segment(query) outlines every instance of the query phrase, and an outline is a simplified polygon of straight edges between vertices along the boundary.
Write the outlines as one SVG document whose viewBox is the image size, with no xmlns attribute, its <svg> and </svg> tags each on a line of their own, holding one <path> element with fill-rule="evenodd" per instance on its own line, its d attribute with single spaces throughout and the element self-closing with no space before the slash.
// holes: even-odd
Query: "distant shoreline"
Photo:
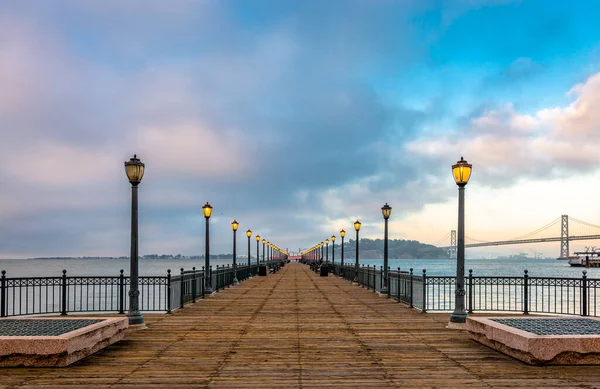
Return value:
<svg viewBox="0 0 600 389">
<path fill-rule="evenodd" d="M 130 257 L 104 257 L 98 256 L 100 257 L 43 257 L 25 258 L 25 260 L 87 260 L 106 259 L 118 260 L 121 259 L 127 259 Z"/>
</svg>

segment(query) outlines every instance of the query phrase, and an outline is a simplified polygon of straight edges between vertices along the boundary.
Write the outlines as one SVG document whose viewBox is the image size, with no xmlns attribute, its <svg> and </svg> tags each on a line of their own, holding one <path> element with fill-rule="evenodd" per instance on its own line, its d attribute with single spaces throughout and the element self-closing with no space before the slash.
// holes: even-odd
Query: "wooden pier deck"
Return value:
<svg viewBox="0 0 600 389">
<path fill-rule="evenodd" d="M 587 388 L 600 387 L 600 366 L 566 366 L 534 367 L 526 365 L 468 339 L 465 332 L 445 329 L 449 314 L 422 314 L 334 276 L 320 277 L 301 264 L 291 263 L 277 274 L 254 278 L 205 300 L 176 311 L 171 315 L 145 315 L 148 329 L 130 333 L 127 338 L 67 368 L 0 368 L 0 388 L 260 388 L 425 388 L 568 387 Z"/>
</svg>

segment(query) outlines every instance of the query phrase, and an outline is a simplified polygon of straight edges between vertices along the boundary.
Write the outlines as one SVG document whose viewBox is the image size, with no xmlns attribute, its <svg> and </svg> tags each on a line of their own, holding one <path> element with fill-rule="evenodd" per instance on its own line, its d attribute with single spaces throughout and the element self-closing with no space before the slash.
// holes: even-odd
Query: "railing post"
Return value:
<svg viewBox="0 0 600 389">
<path fill-rule="evenodd" d="M 422 278 L 423 285 L 422 289 L 423 289 L 422 295 L 423 299 L 422 298 L 423 304 L 423 305 L 421 313 L 426 313 L 427 308 L 427 286 L 426 281 L 427 283 L 426 269 L 423 269 L 423 274 Z"/>
<path fill-rule="evenodd" d="M 359 279 L 359 283 L 364 289 L 364 283 L 365 285 L 364 278 L 365 273 L 364 268 L 365 264 L 361 264 L 361 270 Z"/>
<path fill-rule="evenodd" d="M 383 281 L 383 279 L 385 272 L 384 274 L 383 266 L 380 265 L 380 291 L 382 288 L 384 279 Z M 389 286 L 388 284 L 388 288 L 389 290 Z"/>
<path fill-rule="evenodd" d="M 192 303 L 195 303 L 196 301 L 196 280 L 195 267 L 192 267 L 192 284 L 191 282 L 192 288 Z"/>
<path fill-rule="evenodd" d="M 400 277 L 400 267 L 398 267 L 397 270 L 397 300 L 399 304 L 400 302 L 400 284 L 401 286 Z"/>
<path fill-rule="evenodd" d="M 410 268 L 410 285 L 409 283 L 410 291 L 410 302 L 409 307 L 412 308 L 413 308 L 413 268 Z"/>
<path fill-rule="evenodd" d="M 167 305 L 166 303 L 167 309 L 167 314 L 171 314 L 172 313 L 171 308 L 171 299 L 170 299 L 172 291 L 171 280 L 171 269 L 168 269 L 167 272 Z"/>
<path fill-rule="evenodd" d="M 219 289 L 219 265 L 216 265 L 216 283 L 215 281 L 216 286 L 216 290 L 218 293 Z"/>
<path fill-rule="evenodd" d="M 581 315 L 584 316 L 588 316 L 588 311 L 587 292 L 588 288 L 587 287 L 587 271 L 583 269 L 582 282 L 582 289 L 581 287 L 582 292 L 581 301 Z"/>
<path fill-rule="evenodd" d="M 231 265 L 227 264 L 226 275 L 227 273 L 226 282 L 225 281 L 227 288 L 229 288 L 232 282 L 230 280 L 230 276 L 232 275 L 231 271 L 230 266 Z"/>
<path fill-rule="evenodd" d="M 7 309 L 6 290 L 6 271 L 2 269 L 1 273 L 0 282 L 0 317 L 5 317 L 7 316 L 6 307 Z"/>
<path fill-rule="evenodd" d="M 62 315 L 67 315 L 67 277 L 66 275 L 67 271 L 63 270 L 61 289 L 62 289 L 61 314 Z"/>
<path fill-rule="evenodd" d="M 180 283 L 180 308 L 184 308 L 185 287 L 184 278 L 184 268 L 181 268 L 180 271 L 180 278 L 181 276 Z"/>
<path fill-rule="evenodd" d="M 124 270 L 122 269 L 120 270 L 119 283 L 119 314 L 124 314 L 124 302 L 125 298 L 124 287 L 125 282 L 124 281 Z"/>
<path fill-rule="evenodd" d="M 202 299 L 205 299 L 205 282 L 204 284 L 206 277 L 206 271 L 204 266 L 202 266 L 202 272 L 201 289 L 201 293 Z"/>
<path fill-rule="evenodd" d="M 473 270 L 469 268 L 468 285 L 468 313 L 472 313 L 473 293 L 472 287 L 473 283 L 473 276 L 472 274 Z"/>
<path fill-rule="evenodd" d="M 373 272 L 372 270 L 373 277 L 373 292 L 376 292 L 377 287 L 376 282 L 376 278 L 377 274 L 376 265 L 373 265 Z"/>
<path fill-rule="evenodd" d="M 388 273 L 387 282 L 388 286 L 387 293 L 389 299 L 391 296 L 391 289 L 389 284 L 390 284 L 389 276 L 391 268 L 388 265 L 388 268 L 386 272 L 387 275 Z M 399 284 L 399 272 L 397 275 L 397 288 Z"/>
<path fill-rule="evenodd" d="M 529 281 L 528 270 L 524 270 L 523 287 L 523 313 L 528 315 L 529 311 Z"/>
</svg>

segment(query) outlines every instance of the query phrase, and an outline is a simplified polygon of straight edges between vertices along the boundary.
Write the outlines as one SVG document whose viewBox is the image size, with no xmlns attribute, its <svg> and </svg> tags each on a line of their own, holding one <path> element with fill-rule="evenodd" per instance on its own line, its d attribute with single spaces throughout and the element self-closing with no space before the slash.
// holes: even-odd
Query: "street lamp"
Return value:
<svg viewBox="0 0 600 389">
<path fill-rule="evenodd" d="M 130 272 L 129 309 L 127 315 L 129 325 L 144 325 L 144 320 L 139 308 L 138 271 L 138 186 L 142 179 L 144 172 L 145 166 L 135 154 L 130 160 L 124 163 L 126 174 L 132 187 L 131 229 L 130 260 Z"/>
<path fill-rule="evenodd" d="M 354 282 L 358 283 L 358 279 L 359 259 L 359 232 L 361 225 L 360 221 L 356 220 L 354 223 L 354 227 L 356 231 L 356 244 L 355 265 L 355 277 L 353 281 Z"/>
<path fill-rule="evenodd" d="M 263 248 L 262 253 L 262 262 L 265 262 L 265 249 L 266 239 L 263 238 L 262 241 Z"/>
<path fill-rule="evenodd" d="M 392 207 L 385 203 L 385 205 L 381 208 L 383 217 L 385 222 L 384 235 L 384 250 L 383 281 L 383 285 L 380 292 L 382 294 L 388 294 L 388 234 L 388 220 L 391 214 Z"/>
<path fill-rule="evenodd" d="M 260 263 L 259 246 L 261 237 L 259 236 L 261 235 L 257 235 L 255 239 L 256 241 L 256 247 L 257 267 Z"/>
<path fill-rule="evenodd" d="M 324 243 L 323 240 L 320 244 L 320 248 L 321 248 L 320 252 L 321 256 L 321 262 L 322 262 L 325 256 L 324 253 Z"/>
<path fill-rule="evenodd" d="M 239 226 L 239 224 L 235 219 L 231 224 L 233 232 L 233 267 L 234 275 L 233 284 L 235 285 L 239 284 L 239 282 L 237 278 L 237 271 L 236 250 L 236 233 Z"/>
<path fill-rule="evenodd" d="M 457 269 L 455 295 L 455 308 L 450 318 L 450 323 L 465 323 L 467 315 L 465 308 L 464 270 L 465 253 L 464 218 L 464 189 L 469 180 L 473 166 L 469 164 L 462 157 L 456 164 L 452 166 L 453 177 L 458 187 L 459 196 L 458 213 L 457 246 Z"/>
<path fill-rule="evenodd" d="M 328 253 L 329 239 L 327 239 L 325 240 L 326 244 L 325 252 L 326 258 L 326 264 L 328 264 Z"/>
<path fill-rule="evenodd" d="M 246 233 L 248 240 L 248 272 L 250 272 L 251 262 L 251 240 L 252 232 L 249 228 L 246 232 Z"/>
<path fill-rule="evenodd" d="M 332 235 L 331 239 L 332 243 L 332 265 L 335 265 L 335 242 L 336 238 L 335 235 Z"/>
<path fill-rule="evenodd" d="M 342 239 L 341 248 L 341 266 L 343 270 L 344 262 L 344 244 L 345 230 L 342 229 L 340 232 L 340 235 Z"/>
<path fill-rule="evenodd" d="M 209 241 L 209 220 L 212 213 L 212 206 L 207 202 L 202 208 L 205 219 L 205 294 L 212 294 L 211 281 L 210 256 Z"/>
</svg>

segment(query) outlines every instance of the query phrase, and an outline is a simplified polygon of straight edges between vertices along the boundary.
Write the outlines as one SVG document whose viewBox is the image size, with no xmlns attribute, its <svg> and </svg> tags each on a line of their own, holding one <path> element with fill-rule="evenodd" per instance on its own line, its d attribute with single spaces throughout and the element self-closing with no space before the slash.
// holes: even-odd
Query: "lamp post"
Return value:
<svg viewBox="0 0 600 389">
<path fill-rule="evenodd" d="M 270 256 L 271 252 L 270 251 L 270 246 L 271 244 L 268 240 L 266 244 L 267 250 L 267 263 L 269 263 L 271 259 Z"/>
<path fill-rule="evenodd" d="M 336 238 L 335 235 L 332 235 L 331 239 L 332 243 L 332 265 L 335 265 L 335 242 Z"/>
<path fill-rule="evenodd" d="M 210 256 L 209 233 L 209 220 L 212 213 L 212 206 L 207 202 L 202 208 L 205 219 L 205 290 L 205 294 L 212 294 L 211 281 Z"/>
<path fill-rule="evenodd" d="M 255 239 L 256 241 L 256 248 L 257 266 L 261 263 L 260 262 L 259 248 L 260 240 L 260 235 L 257 235 Z"/>
<path fill-rule="evenodd" d="M 341 266 L 343 270 L 344 262 L 344 244 L 345 230 L 342 229 L 340 232 L 341 240 L 342 238 L 341 249 Z"/>
<path fill-rule="evenodd" d="M 265 262 L 265 249 L 266 239 L 263 238 L 262 241 L 263 248 L 262 253 L 262 262 Z"/>
<path fill-rule="evenodd" d="M 246 233 L 248 240 L 248 274 L 250 274 L 251 258 L 251 240 L 252 232 L 249 228 L 246 232 Z"/>
<path fill-rule="evenodd" d="M 467 315 L 465 308 L 464 270 L 465 253 L 464 214 L 464 189 L 469 180 L 473 166 L 469 164 L 462 157 L 456 164 L 452 166 L 453 177 L 458 187 L 459 196 L 458 211 L 457 246 L 457 269 L 455 295 L 455 308 L 450 318 L 450 323 L 465 323 Z"/>
<path fill-rule="evenodd" d="M 359 259 L 359 232 L 361 225 L 360 221 L 356 220 L 354 223 L 354 227 L 356 231 L 356 244 L 355 265 L 355 277 L 353 281 L 354 282 L 358 283 L 358 279 Z"/>
<path fill-rule="evenodd" d="M 144 172 L 145 166 L 135 154 L 131 160 L 124 162 L 126 174 L 132 187 L 131 229 L 130 262 L 130 279 L 129 302 L 129 309 L 127 315 L 129 325 L 144 325 L 144 320 L 139 308 L 138 271 L 138 186 L 142 179 Z"/>
<path fill-rule="evenodd" d="M 236 247 L 236 233 L 239 226 L 239 224 L 235 219 L 231 224 L 233 232 L 233 267 L 234 275 L 233 284 L 235 285 L 239 284 L 239 282 L 237 278 L 237 274 Z"/>
<path fill-rule="evenodd" d="M 326 243 L 325 250 L 326 264 L 328 264 L 328 253 L 329 239 L 326 239 L 325 241 Z"/>
<path fill-rule="evenodd" d="M 383 217 L 385 222 L 384 235 L 384 254 L 383 277 L 383 285 L 380 292 L 382 294 L 388 294 L 388 233 L 388 220 L 391 214 L 392 208 L 386 202 L 385 205 L 381 208 Z"/>
</svg>

